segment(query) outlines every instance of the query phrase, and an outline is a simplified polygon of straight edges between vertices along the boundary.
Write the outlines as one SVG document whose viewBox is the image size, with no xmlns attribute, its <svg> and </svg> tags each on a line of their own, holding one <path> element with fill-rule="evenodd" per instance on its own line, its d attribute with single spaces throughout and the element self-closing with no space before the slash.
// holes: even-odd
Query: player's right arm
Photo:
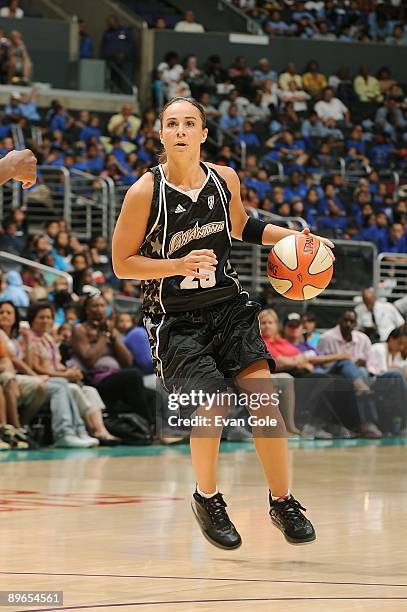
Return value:
<svg viewBox="0 0 407 612">
<path fill-rule="evenodd" d="M 146 172 L 128 191 L 125 197 L 120 215 L 117 221 L 112 240 L 112 260 L 114 272 L 118 278 L 144 280 L 162 278 L 179 275 L 197 278 L 207 278 L 208 274 L 201 271 L 215 272 L 217 261 L 214 252 L 206 249 L 191 251 L 186 257 L 170 259 L 155 259 L 143 256 L 138 254 L 146 235 L 148 220 L 150 215 L 153 190 L 153 176 L 151 172 Z"/>
</svg>

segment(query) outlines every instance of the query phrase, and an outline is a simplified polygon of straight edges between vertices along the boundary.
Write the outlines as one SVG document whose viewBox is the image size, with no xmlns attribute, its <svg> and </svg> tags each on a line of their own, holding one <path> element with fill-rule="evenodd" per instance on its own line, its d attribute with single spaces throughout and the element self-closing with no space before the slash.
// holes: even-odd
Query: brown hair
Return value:
<svg viewBox="0 0 407 612">
<path fill-rule="evenodd" d="M 165 111 L 173 104 L 179 102 L 187 102 L 194 106 L 194 107 L 198 109 L 201 118 L 202 124 L 202 129 L 206 129 L 206 116 L 205 111 L 202 105 L 192 97 L 175 96 L 166 102 L 159 114 L 160 125 L 162 129 L 163 121 L 163 116 Z M 164 149 L 158 155 L 161 165 L 167 161 L 167 157 L 166 153 Z"/>
</svg>

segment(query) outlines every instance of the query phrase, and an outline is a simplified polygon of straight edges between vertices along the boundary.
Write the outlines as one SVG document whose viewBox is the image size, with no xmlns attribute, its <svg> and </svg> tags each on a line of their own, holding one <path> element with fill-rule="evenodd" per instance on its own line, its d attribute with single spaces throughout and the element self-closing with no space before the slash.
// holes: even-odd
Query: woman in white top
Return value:
<svg viewBox="0 0 407 612">
<path fill-rule="evenodd" d="M 392 330 L 389 335 L 386 342 L 374 343 L 371 348 L 371 355 L 372 365 L 371 370 L 373 374 L 380 375 L 391 370 L 401 370 L 407 378 L 407 372 L 405 366 L 405 362 L 401 354 L 401 346 L 406 337 L 406 332 L 405 328 L 400 327 Z"/>
</svg>

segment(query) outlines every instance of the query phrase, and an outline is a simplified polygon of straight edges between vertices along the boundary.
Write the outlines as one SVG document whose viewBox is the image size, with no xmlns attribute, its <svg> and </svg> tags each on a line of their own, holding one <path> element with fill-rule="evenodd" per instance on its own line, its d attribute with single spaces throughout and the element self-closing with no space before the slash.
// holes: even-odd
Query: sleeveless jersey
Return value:
<svg viewBox="0 0 407 612">
<path fill-rule="evenodd" d="M 215 273 L 211 273 L 208 279 L 201 279 L 188 276 L 174 276 L 162 279 L 153 279 L 144 281 L 144 291 L 143 312 L 148 315 L 188 311 L 203 308 L 232 298 L 243 291 L 235 271 L 230 263 L 229 258 L 232 243 L 230 229 L 229 205 L 231 196 L 225 180 L 212 168 L 201 162 L 201 166 L 207 175 L 195 203 L 186 192 L 171 185 L 166 179 L 161 165 L 150 169 L 154 176 L 154 182 L 151 211 L 147 226 L 146 236 L 140 250 L 141 255 L 156 259 L 164 259 L 181 258 L 193 250 L 204 249 L 213 249 L 218 261 Z"/>
</svg>

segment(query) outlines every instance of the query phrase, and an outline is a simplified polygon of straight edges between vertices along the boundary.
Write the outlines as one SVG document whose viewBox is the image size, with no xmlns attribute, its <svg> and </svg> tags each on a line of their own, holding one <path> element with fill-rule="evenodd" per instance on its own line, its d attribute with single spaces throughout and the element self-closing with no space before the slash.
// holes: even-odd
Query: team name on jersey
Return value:
<svg viewBox="0 0 407 612">
<path fill-rule="evenodd" d="M 194 227 L 185 231 L 178 232 L 171 238 L 168 251 L 168 256 L 170 255 L 193 240 L 204 238 L 209 235 L 223 231 L 226 223 L 223 221 L 209 223 L 200 227 L 197 221 Z"/>
</svg>

